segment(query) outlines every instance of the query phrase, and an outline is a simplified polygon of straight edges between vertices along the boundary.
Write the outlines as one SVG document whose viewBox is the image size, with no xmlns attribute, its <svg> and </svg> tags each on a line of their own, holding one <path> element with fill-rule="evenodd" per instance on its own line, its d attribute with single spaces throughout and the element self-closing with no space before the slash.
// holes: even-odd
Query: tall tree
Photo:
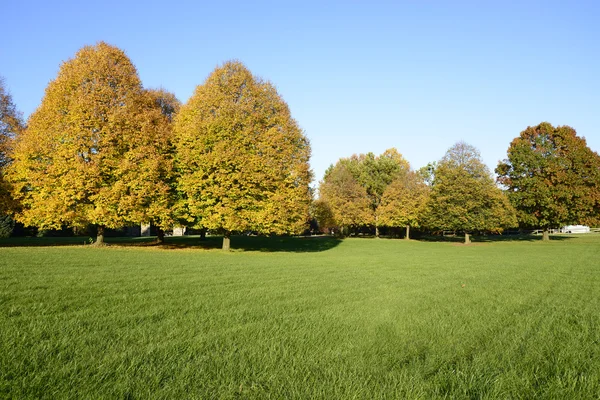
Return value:
<svg viewBox="0 0 600 400">
<path fill-rule="evenodd" d="M 290 113 L 289 109 L 272 84 L 255 77 L 241 62 L 231 61 L 216 68 L 202 85 L 198 86 L 192 96 L 175 118 L 175 144 L 177 151 L 178 186 L 184 216 L 192 225 L 224 232 L 223 249 L 229 249 L 231 231 L 251 231 L 279 234 L 303 231 L 308 221 L 310 199 L 309 185 L 311 174 L 308 163 L 310 154 L 309 142 Z"/>
<path fill-rule="evenodd" d="M 5 178 L 5 171 L 11 161 L 9 154 L 16 136 L 23 130 L 24 126 L 21 114 L 17 110 L 11 95 L 6 88 L 4 79 L 0 76 L 0 218 L 6 214 L 15 210 L 16 205 L 12 197 L 9 184 Z"/>
<path fill-rule="evenodd" d="M 386 189 L 381 199 L 381 203 L 377 210 L 380 224 L 384 226 L 397 227 L 406 227 L 405 239 L 410 239 L 410 227 L 419 227 L 422 221 L 423 213 L 429 194 L 429 187 L 426 185 L 422 176 L 415 172 L 412 171 L 398 176 Z"/>
<path fill-rule="evenodd" d="M 488 169 L 482 161 L 477 149 L 463 142 L 459 142 L 448 150 L 445 156 L 438 163 L 435 170 L 433 182 L 425 213 L 426 225 L 432 229 L 465 231 L 465 243 L 470 243 L 469 233 L 482 230 L 496 231 L 506 227 L 516 226 L 517 222 L 514 211 L 504 193 L 496 186 Z"/>
<path fill-rule="evenodd" d="M 594 224 L 600 222 L 600 156 L 589 148 L 584 138 L 578 137 L 575 130 L 568 126 L 554 127 L 546 121 L 536 126 L 525 129 L 511 143 L 508 149 L 507 159 L 499 163 L 497 168 L 498 182 L 505 186 L 510 200 L 517 211 L 520 225 L 524 227 L 542 228 L 544 232 L 543 239 L 549 241 L 549 228 L 578 223 Z"/>
<path fill-rule="evenodd" d="M 94 223 L 98 228 L 98 244 L 102 243 L 104 229 L 151 220 L 158 215 L 168 216 L 168 185 L 162 180 L 169 172 L 169 162 L 165 154 L 168 150 L 167 120 L 151 95 L 143 89 L 135 68 L 123 51 L 100 41 L 97 45 L 83 47 L 74 58 L 63 63 L 56 79 L 49 84 L 41 104 L 29 119 L 27 128 L 16 142 L 13 163 L 10 168 L 10 178 L 15 187 L 15 195 L 24 208 L 16 217 L 25 224 L 46 229 L 64 226 L 79 227 Z"/>
<path fill-rule="evenodd" d="M 334 166 L 330 167 L 326 172 L 324 178 L 319 187 L 319 198 L 318 203 L 321 213 L 320 225 L 336 226 L 341 234 L 346 234 L 350 228 L 374 224 L 374 216 L 371 209 L 371 200 L 368 195 L 366 188 L 360 184 L 345 162 L 339 162 Z"/>
</svg>

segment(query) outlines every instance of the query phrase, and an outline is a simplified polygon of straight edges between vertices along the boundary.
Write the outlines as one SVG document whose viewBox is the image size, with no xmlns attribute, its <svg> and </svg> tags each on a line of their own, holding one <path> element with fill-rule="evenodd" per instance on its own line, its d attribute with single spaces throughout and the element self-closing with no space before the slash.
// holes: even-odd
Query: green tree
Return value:
<svg viewBox="0 0 600 400">
<path fill-rule="evenodd" d="M 5 176 L 6 170 L 11 161 L 10 154 L 11 149 L 16 136 L 24 129 L 24 124 L 21 115 L 17 110 L 11 95 L 6 88 L 4 79 L 0 76 L 0 217 L 15 211 L 16 205 L 11 193 L 10 185 Z"/>
<path fill-rule="evenodd" d="M 338 162 L 345 164 L 358 183 L 365 188 L 369 199 L 369 208 L 372 215 L 372 223 L 375 227 L 375 235 L 379 238 L 379 225 L 377 209 L 380 205 L 383 194 L 390 183 L 399 176 L 405 175 L 410 169 L 410 165 L 394 147 L 386 150 L 383 154 L 377 156 L 371 152 L 366 154 L 354 155 L 349 158 L 342 159 Z"/>
<path fill-rule="evenodd" d="M 421 175 L 410 170 L 408 173 L 400 175 L 388 185 L 381 199 L 381 203 L 377 210 L 380 224 L 384 226 L 395 227 L 406 227 L 405 239 L 410 239 L 410 227 L 419 227 L 423 216 L 423 212 L 429 195 L 429 188 L 425 183 Z"/>
<path fill-rule="evenodd" d="M 345 162 L 338 162 L 335 166 L 331 166 L 326 172 L 323 181 L 320 183 L 319 190 L 320 224 L 330 228 L 337 227 L 340 234 L 347 234 L 349 229 L 374 224 L 374 216 L 371 209 L 371 200 L 365 187 L 359 183 Z"/>
<path fill-rule="evenodd" d="M 488 169 L 482 161 L 477 149 L 463 142 L 459 142 L 448 150 L 445 156 L 438 163 L 435 170 L 433 182 L 425 213 L 425 223 L 430 229 L 443 230 L 465 231 L 465 243 L 470 243 L 469 233 L 475 231 L 499 231 L 505 227 L 516 226 L 517 222 L 514 211 L 504 193 L 496 186 Z"/>
<path fill-rule="evenodd" d="M 500 163 L 496 169 L 499 183 L 506 187 L 510 201 L 516 209 L 519 222 L 522 227 L 542 228 L 544 232 L 543 239 L 549 241 L 549 228 L 578 223 L 593 224 L 598 223 L 600 216 L 600 156 L 588 147 L 584 138 L 578 137 L 575 130 L 568 126 L 554 127 L 546 121 L 536 126 L 525 129 L 509 146 L 506 159 Z"/>
<path fill-rule="evenodd" d="M 177 152 L 178 188 L 181 197 L 180 206 L 184 218 L 194 226 L 224 232 L 223 249 L 229 249 L 231 231 L 254 231 L 267 234 L 302 233 L 308 221 L 311 196 L 309 190 L 311 175 L 308 163 L 310 154 L 309 142 L 290 113 L 289 109 L 272 84 L 257 78 L 240 62 L 230 61 L 215 69 L 203 84 L 197 87 L 194 93 L 175 118 L 175 144 Z"/>
<path fill-rule="evenodd" d="M 168 185 L 162 180 L 169 172 L 167 120 L 151 95 L 143 89 L 135 68 L 124 52 L 103 42 L 82 48 L 74 58 L 63 63 L 56 79 L 49 84 L 41 104 L 29 119 L 27 129 L 18 137 L 13 155 L 14 161 L 9 170 L 10 179 L 14 185 L 15 197 L 21 202 L 22 210 L 16 218 L 25 224 L 45 229 L 58 228 L 62 226 L 81 227 L 93 224 L 98 226 L 98 244 L 102 244 L 104 227 L 118 228 L 125 224 L 135 224 L 159 218 L 162 222 L 168 215 Z"/>
</svg>

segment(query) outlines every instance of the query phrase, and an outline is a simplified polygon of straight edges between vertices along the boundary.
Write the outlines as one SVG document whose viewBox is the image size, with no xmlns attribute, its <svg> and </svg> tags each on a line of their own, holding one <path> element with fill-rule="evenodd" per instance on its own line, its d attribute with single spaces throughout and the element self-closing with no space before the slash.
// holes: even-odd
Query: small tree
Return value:
<svg viewBox="0 0 600 400">
<path fill-rule="evenodd" d="M 177 153 L 178 189 L 181 198 L 179 205 L 183 218 L 196 227 L 223 231 L 223 249 L 229 249 L 231 231 L 254 231 L 268 234 L 301 233 L 308 223 L 310 198 L 309 185 L 311 174 L 308 163 L 310 154 L 309 142 L 290 113 L 289 109 L 272 84 L 255 77 L 241 62 L 230 61 L 215 69 L 202 86 L 198 86 L 192 96 L 175 118 L 175 144 Z"/>
<path fill-rule="evenodd" d="M 17 207 L 11 193 L 11 188 L 5 176 L 7 167 L 11 162 L 10 152 L 15 138 L 24 128 L 24 124 L 21 115 L 16 109 L 11 96 L 5 86 L 4 78 L 0 77 L 0 216 L 13 212 Z"/>
<path fill-rule="evenodd" d="M 319 202 L 322 210 L 328 210 L 328 212 L 323 211 L 323 215 L 328 216 L 327 224 L 336 226 L 339 230 L 339 234 L 346 234 L 349 228 L 361 226 L 370 225 L 374 223 L 374 216 L 371 209 L 371 200 L 368 195 L 367 190 L 358 182 L 345 163 L 339 162 L 334 166 L 330 167 L 326 173 L 324 178 L 319 187 Z M 320 220 L 321 224 L 325 224 L 324 220 Z"/>
<path fill-rule="evenodd" d="M 379 226 L 381 225 L 378 209 L 381 203 L 383 195 L 389 185 L 397 178 L 406 174 L 410 169 L 410 165 L 394 147 L 386 150 L 382 155 L 376 156 L 372 153 L 362 154 L 353 156 L 348 159 L 343 159 L 339 161 L 344 163 L 360 185 L 364 187 L 369 198 L 369 206 L 373 219 L 373 223 L 375 227 L 375 235 L 379 238 Z"/>
<path fill-rule="evenodd" d="M 437 165 L 429 199 L 426 208 L 425 215 L 426 225 L 432 229 L 465 231 L 465 244 L 470 243 L 469 232 L 483 230 L 498 231 L 505 227 L 516 226 L 517 222 L 514 211 L 508 200 L 501 190 L 495 186 L 494 181 L 488 169 L 482 161 L 477 149 L 463 142 L 459 142 L 451 148 Z"/>
<path fill-rule="evenodd" d="M 410 227 L 419 227 L 423 217 L 423 213 L 429 194 L 429 188 L 424 182 L 422 177 L 417 173 L 410 171 L 408 173 L 398 176 L 387 188 L 383 194 L 380 205 L 377 211 L 380 223 L 385 226 L 396 227 L 406 227 L 405 239 L 410 239 Z"/>
<path fill-rule="evenodd" d="M 159 215 L 167 215 L 169 186 L 162 180 L 169 174 L 167 121 L 152 96 L 143 90 L 135 68 L 123 51 L 104 43 L 86 47 L 61 66 L 57 78 L 48 85 L 41 105 L 30 117 L 27 129 L 18 137 L 13 154 L 14 161 L 9 170 L 9 177 L 14 186 L 15 197 L 22 202 L 22 210 L 16 217 L 25 224 L 45 229 L 58 228 L 62 226 L 83 227 L 91 223 L 98 226 L 98 244 L 102 244 L 104 227 L 114 228 L 150 220 Z"/>
<path fill-rule="evenodd" d="M 543 240 L 549 240 L 549 228 L 581 223 L 594 224 L 600 220 L 600 156 L 588 147 L 584 138 L 578 137 L 574 129 L 568 126 L 553 127 L 550 123 L 545 122 L 533 127 L 529 127 L 513 140 L 508 149 L 508 157 L 496 167 L 499 183 L 506 187 L 510 201 L 516 209 L 520 225 L 524 227 L 543 228 Z"/>
</svg>

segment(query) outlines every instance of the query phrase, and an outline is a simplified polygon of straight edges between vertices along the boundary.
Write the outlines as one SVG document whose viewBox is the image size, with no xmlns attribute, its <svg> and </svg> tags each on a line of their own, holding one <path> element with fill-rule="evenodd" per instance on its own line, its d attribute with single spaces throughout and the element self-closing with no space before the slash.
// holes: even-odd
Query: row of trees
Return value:
<svg viewBox="0 0 600 400">
<path fill-rule="evenodd" d="M 317 217 L 321 226 L 346 234 L 349 230 L 367 226 L 375 226 L 375 235 L 379 237 L 379 225 L 391 228 L 406 227 L 405 239 L 410 237 L 410 228 L 425 227 L 431 230 L 465 231 L 465 241 L 469 241 L 469 231 L 500 231 L 504 228 L 518 225 L 514 210 L 502 191 L 498 188 L 476 149 L 462 141 L 453 146 L 439 162 L 417 171 L 410 170 L 409 163 L 394 149 L 388 150 L 378 157 L 370 153 L 340 160 L 327 171 L 319 189 L 320 196 L 315 206 Z"/>
<path fill-rule="evenodd" d="M 10 215 L 26 225 L 47 229 L 98 226 L 98 243 L 102 243 L 104 228 L 151 222 L 163 231 L 177 224 L 221 232 L 224 236 L 223 248 L 229 248 L 230 232 L 251 231 L 266 234 L 298 233 L 304 230 L 312 213 L 323 228 L 345 233 L 352 229 L 373 228 L 378 237 L 381 227 L 404 228 L 408 239 L 410 227 L 466 232 L 485 231 L 496 231 L 516 226 L 544 229 L 546 240 L 549 228 L 572 223 L 598 224 L 600 213 L 600 158 L 569 126 L 554 127 L 547 123 L 525 129 L 510 145 L 506 159 L 498 164 L 496 183 L 475 148 L 463 142 L 451 147 L 442 159 L 415 172 L 397 150 L 391 148 L 378 157 L 371 153 L 342 159 L 328 169 L 319 187 L 319 198 L 311 204 L 309 157 L 310 145 L 274 86 L 254 76 L 243 64 L 233 61 L 217 67 L 184 106 L 170 92 L 143 88 L 135 68 L 122 50 L 103 43 L 82 48 L 74 58 L 63 63 L 55 80 L 49 83 L 41 104 L 25 125 L 0 81 L 0 215 Z"/>
<path fill-rule="evenodd" d="M 507 158 L 496 167 L 497 179 L 495 183 L 491 173 L 482 161 L 477 149 L 461 141 L 449 149 L 442 159 L 416 171 L 411 170 L 407 161 L 393 148 L 378 156 L 371 153 L 341 159 L 327 170 L 319 188 L 319 197 L 314 206 L 314 213 L 321 226 L 328 230 L 336 230 L 342 234 L 366 227 L 373 227 L 378 237 L 380 225 L 393 228 L 405 226 L 407 239 L 411 227 L 421 227 L 435 231 L 451 230 L 465 232 L 465 242 L 469 243 L 469 233 L 482 231 L 495 232 L 514 227 L 543 229 L 545 240 L 549 240 L 549 228 L 580 223 L 592 225 L 600 223 L 600 156 L 587 147 L 585 139 L 577 136 L 575 130 L 567 126 L 554 127 L 546 122 L 534 127 L 529 127 L 510 143 Z"/>
<path fill-rule="evenodd" d="M 146 90 L 142 85 L 135 68 L 122 50 L 104 43 L 80 49 L 74 58 L 63 63 L 56 79 L 49 84 L 41 104 L 29 119 L 26 128 L 9 122 L 2 134 L 2 167 L 3 213 L 12 212 L 17 220 L 27 225 L 48 229 L 94 225 L 98 227 L 98 243 L 102 243 L 104 228 L 118 228 L 124 225 L 151 222 L 164 230 L 178 223 L 222 232 L 225 236 L 223 247 L 228 250 L 230 232 L 251 230 L 263 233 L 296 233 L 302 231 L 307 221 L 310 199 L 309 143 L 273 85 L 254 76 L 239 62 L 228 62 L 216 68 L 203 84 L 198 86 L 189 101 L 181 107 L 174 95 L 162 90 Z"/>
</svg>

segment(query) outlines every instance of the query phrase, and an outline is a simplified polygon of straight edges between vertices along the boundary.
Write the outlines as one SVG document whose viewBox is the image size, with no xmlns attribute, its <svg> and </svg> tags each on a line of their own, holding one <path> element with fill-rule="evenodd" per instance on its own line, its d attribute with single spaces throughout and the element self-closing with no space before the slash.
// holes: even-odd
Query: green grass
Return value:
<svg viewBox="0 0 600 400">
<path fill-rule="evenodd" d="M 98 248 L 86 246 L 23 247 L 23 240 L 0 241 L 0 255 L 0 398 L 402 398 L 597 398 L 600 391 L 600 235 L 565 236 L 546 244 L 536 240 L 488 242 L 467 246 L 445 243 L 377 239 L 285 238 L 234 238 L 231 243 L 240 250 L 229 253 L 198 248 L 196 239 L 169 238 L 168 248 L 153 247 L 145 241 L 113 240 L 113 246 Z M 219 238 L 210 238 L 207 248 L 219 246 Z M 118 248 L 115 243 L 141 244 Z"/>
</svg>

